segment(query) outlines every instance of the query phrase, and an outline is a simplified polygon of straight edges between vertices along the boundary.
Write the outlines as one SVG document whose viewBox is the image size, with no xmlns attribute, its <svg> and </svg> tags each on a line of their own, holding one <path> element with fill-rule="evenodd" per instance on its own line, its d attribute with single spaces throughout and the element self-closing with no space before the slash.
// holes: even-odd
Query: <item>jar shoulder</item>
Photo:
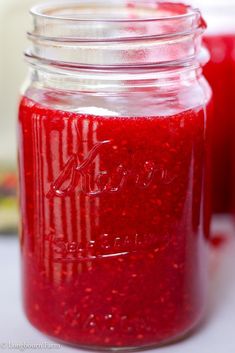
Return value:
<svg viewBox="0 0 235 353">
<path fill-rule="evenodd" d="M 149 88 L 145 87 L 135 91 L 132 90 L 123 92 L 119 91 L 102 93 L 92 92 L 83 92 L 79 91 L 63 90 L 51 87 L 45 87 L 36 85 L 32 82 L 26 81 L 21 91 L 21 95 L 43 106 L 54 109 L 65 111 L 75 112 L 81 114 L 90 114 L 106 116 L 167 116 L 177 114 L 190 109 L 207 105 L 212 97 L 212 92 L 208 83 L 203 76 L 199 80 L 190 85 L 186 85 L 178 86 L 177 89 L 168 89 L 165 87 L 153 87 Z"/>
</svg>

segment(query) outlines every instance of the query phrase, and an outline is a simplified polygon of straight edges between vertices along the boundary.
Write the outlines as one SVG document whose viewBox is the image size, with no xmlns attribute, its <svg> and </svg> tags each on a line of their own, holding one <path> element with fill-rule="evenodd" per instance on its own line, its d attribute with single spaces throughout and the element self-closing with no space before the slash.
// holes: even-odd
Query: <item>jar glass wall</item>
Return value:
<svg viewBox="0 0 235 353">
<path fill-rule="evenodd" d="M 201 35 L 205 28 L 200 12 L 184 5 L 149 1 L 145 2 L 109 2 L 77 2 L 35 7 L 33 11 L 34 27 L 29 35 L 33 46 L 25 53 L 31 67 L 30 74 L 21 99 L 18 124 L 21 216 L 21 242 L 24 306 L 28 318 L 33 325 L 46 334 L 70 344 L 97 349 L 133 349 L 164 344 L 183 337 L 190 332 L 201 319 L 205 309 L 207 274 L 207 242 L 209 218 L 208 201 L 205 196 L 206 162 L 208 156 L 207 123 L 210 113 L 211 91 L 202 74 L 202 65 L 208 60 L 207 53 L 201 49 Z"/>
</svg>

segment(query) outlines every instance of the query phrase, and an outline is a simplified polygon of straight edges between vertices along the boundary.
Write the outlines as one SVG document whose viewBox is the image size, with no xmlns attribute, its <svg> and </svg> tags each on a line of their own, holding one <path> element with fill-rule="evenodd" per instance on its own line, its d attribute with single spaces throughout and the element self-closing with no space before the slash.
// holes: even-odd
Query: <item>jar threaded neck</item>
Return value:
<svg viewBox="0 0 235 353">
<path fill-rule="evenodd" d="M 114 1 L 108 2 L 92 1 L 63 1 L 59 4 L 52 3 L 36 6 L 31 11 L 34 21 L 33 29 L 27 34 L 33 45 L 25 52 L 28 60 L 71 68 L 115 69 L 156 67 L 160 68 L 175 66 L 190 66 L 200 61 L 198 58 L 201 52 L 201 36 L 206 27 L 199 10 L 186 5 L 167 2 L 153 1 Z"/>
</svg>

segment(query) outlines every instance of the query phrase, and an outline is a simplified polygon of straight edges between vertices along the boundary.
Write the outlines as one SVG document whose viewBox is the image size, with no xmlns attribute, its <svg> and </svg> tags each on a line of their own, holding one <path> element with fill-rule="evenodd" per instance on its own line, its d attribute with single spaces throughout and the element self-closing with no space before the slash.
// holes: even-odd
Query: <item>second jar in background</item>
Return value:
<svg viewBox="0 0 235 353">
<path fill-rule="evenodd" d="M 233 202 L 232 198 L 235 193 L 234 173 L 235 165 L 235 148 L 234 144 L 235 130 L 235 23 L 234 19 L 235 7 L 235 0 L 229 0 L 222 1 L 214 0 L 201 1 L 196 0 L 197 5 L 201 8 L 208 25 L 208 29 L 204 38 L 205 43 L 210 53 L 211 58 L 204 71 L 205 75 L 213 90 L 214 100 L 214 111 L 212 135 L 212 199 L 213 211 L 216 213 L 224 213 L 231 212 Z"/>
</svg>

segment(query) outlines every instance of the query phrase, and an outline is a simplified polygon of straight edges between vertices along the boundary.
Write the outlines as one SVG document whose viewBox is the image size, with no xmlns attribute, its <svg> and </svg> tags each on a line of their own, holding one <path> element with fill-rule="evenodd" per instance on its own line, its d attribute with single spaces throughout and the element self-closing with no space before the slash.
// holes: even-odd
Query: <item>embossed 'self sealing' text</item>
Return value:
<svg viewBox="0 0 235 353">
<path fill-rule="evenodd" d="M 103 259 L 114 256 L 124 256 L 133 253 L 152 249 L 156 253 L 163 250 L 168 246 L 170 239 L 169 234 L 163 235 L 156 238 L 155 234 L 122 234 L 118 235 L 110 234 L 101 234 L 95 239 L 82 241 L 78 242 L 74 241 L 67 241 L 63 235 L 49 234 L 45 237 L 45 241 L 49 244 L 54 255 L 54 262 L 63 262 L 67 263 L 72 262 L 77 262 L 88 261 L 98 259 Z"/>
</svg>

